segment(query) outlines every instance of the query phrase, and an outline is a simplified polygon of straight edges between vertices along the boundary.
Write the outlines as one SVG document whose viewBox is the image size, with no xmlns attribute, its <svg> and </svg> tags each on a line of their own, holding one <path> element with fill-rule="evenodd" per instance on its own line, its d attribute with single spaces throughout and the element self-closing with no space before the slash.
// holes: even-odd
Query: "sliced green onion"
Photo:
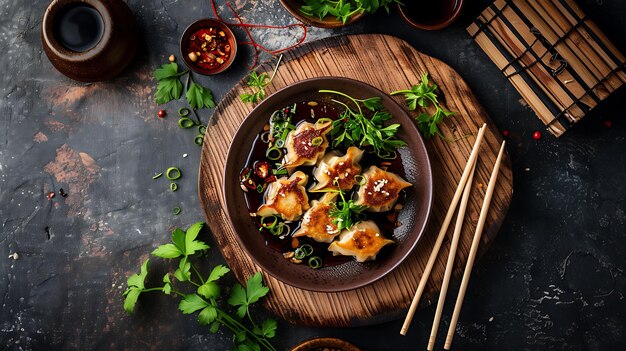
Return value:
<svg viewBox="0 0 626 351">
<path fill-rule="evenodd" d="M 207 127 L 206 125 L 200 125 L 199 124 L 198 129 L 199 134 L 204 135 L 205 135 Z"/>
<path fill-rule="evenodd" d="M 152 178 L 152 179 L 156 179 L 160 178 L 163 174 L 162 171 L 161 173 L 155 174 Z"/>
<path fill-rule="evenodd" d="M 263 217 L 261 219 L 261 223 L 262 227 L 269 229 L 275 227 L 278 222 L 278 218 L 276 216 L 272 215 L 273 216 Z"/>
<path fill-rule="evenodd" d="M 317 120 L 316 123 L 320 124 L 324 124 L 329 122 L 333 122 L 333 120 L 329 118 L 321 118 Z"/>
<path fill-rule="evenodd" d="M 194 138 L 194 143 L 199 146 L 201 146 L 203 143 L 204 135 L 200 134 Z"/>
<path fill-rule="evenodd" d="M 284 147 L 285 143 L 286 142 L 282 139 L 280 139 L 276 141 L 276 147 L 280 148 Z"/>
<path fill-rule="evenodd" d="M 308 263 L 309 267 L 314 268 L 312 269 L 317 269 L 321 267 L 323 262 L 321 258 L 317 256 L 311 256 L 313 257 L 309 258 Z"/>
<path fill-rule="evenodd" d="M 190 110 L 187 108 L 180 108 L 178 111 L 179 116 L 184 117 L 188 116 L 190 114 Z"/>
<path fill-rule="evenodd" d="M 172 191 L 176 191 L 178 189 L 178 185 L 174 182 L 173 181 L 170 185 L 170 190 Z"/>
<path fill-rule="evenodd" d="M 280 224 L 273 226 L 275 227 L 269 228 L 271 234 L 276 236 L 280 236 L 282 234 L 283 230 L 283 223 L 278 223 Z"/>
<path fill-rule="evenodd" d="M 361 175 L 355 175 L 354 178 L 355 182 L 359 185 L 361 185 L 365 184 L 365 178 Z"/>
<path fill-rule="evenodd" d="M 288 174 L 288 172 L 286 168 L 279 168 L 281 169 L 276 169 L 272 170 L 273 174 L 276 175 L 284 175 Z"/>
<path fill-rule="evenodd" d="M 286 236 L 290 234 L 290 227 L 286 224 L 282 222 L 278 223 L 273 227 L 269 229 L 271 234 L 272 234 L 276 236 Z"/>
<path fill-rule="evenodd" d="M 319 136 L 314 138 L 311 141 L 311 145 L 314 146 L 318 146 L 322 145 L 323 141 L 324 141 L 323 137 Z"/>
<path fill-rule="evenodd" d="M 176 180 L 180 178 L 181 178 L 182 174 L 180 170 L 176 167 L 172 167 L 168 168 L 165 174 L 166 174 L 167 179 L 172 180 Z"/>
<path fill-rule="evenodd" d="M 273 148 L 268 149 L 266 153 L 266 157 L 271 160 L 279 160 L 283 155 L 282 151 L 279 148 L 275 147 L 271 147 Z"/>
<path fill-rule="evenodd" d="M 181 128 L 186 129 L 191 128 L 197 124 L 192 120 L 189 118 L 185 117 L 178 119 L 178 124 Z"/>
<path fill-rule="evenodd" d="M 262 141 L 264 143 L 269 143 L 270 141 L 270 134 L 269 132 L 265 132 L 260 135 L 261 142 Z"/>
<path fill-rule="evenodd" d="M 308 244 L 305 244 L 300 247 L 300 248 L 305 254 L 305 256 L 310 256 L 313 252 L 313 248 L 312 246 Z"/>
<path fill-rule="evenodd" d="M 390 151 L 382 150 L 377 153 L 377 156 L 381 158 L 382 159 L 389 159 L 389 160 L 398 158 L 397 157 L 397 154 L 395 150 Z"/>
<path fill-rule="evenodd" d="M 264 189 L 263 185 L 259 184 L 258 186 L 257 184 L 256 190 L 258 193 L 262 193 L 264 190 Z"/>
<path fill-rule="evenodd" d="M 294 258 L 299 260 L 303 259 L 306 255 L 306 254 L 302 248 L 300 247 L 298 247 L 294 252 Z"/>
<path fill-rule="evenodd" d="M 179 207 L 174 207 L 173 210 L 173 214 L 175 215 L 179 215 L 182 211 L 183 210 Z"/>
</svg>

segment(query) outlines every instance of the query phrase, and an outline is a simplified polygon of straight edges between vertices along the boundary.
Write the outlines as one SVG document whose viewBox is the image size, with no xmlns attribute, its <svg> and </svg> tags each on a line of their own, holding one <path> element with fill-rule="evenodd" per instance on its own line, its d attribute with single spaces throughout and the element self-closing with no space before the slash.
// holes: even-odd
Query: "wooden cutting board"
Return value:
<svg viewBox="0 0 626 351">
<path fill-rule="evenodd" d="M 263 300 L 266 307 L 275 314 L 292 323 L 314 326 L 357 326 L 379 323 L 402 317 L 408 308 L 446 212 L 472 148 L 477 130 L 485 122 L 488 127 L 481 150 L 472 193 L 455 262 L 454 277 L 460 276 L 465 264 L 491 170 L 495 161 L 501 140 L 500 134 L 461 77 L 450 67 L 438 60 L 420 53 L 404 41 L 391 36 L 372 34 L 364 34 L 329 38 L 304 45 L 286 54 L 275 78 L 266 89 L 268 94 L 286 86 L 307 78 L 322 76 L 339 76 L 360 80 L 387 92 L 404 89 L 419 82 L 422 73 L 429 72 L 430 79 L 440 86 L 440 97 L 449 110 L 457 112 L 455 116 L 445 120 L 441 127 L 443 134 L 452 141 L 435 138 L 426 142 L 433 168 L 434 190 L 433 211 L 425 233 L 414 251 L 400 266 L 377 282 L 355 290 L 337 293 L 323 293 L 300 290 L 285 284 L 264 273 L 264 278 L 272 292 Z M 199 176 L 199 194 L 207 222 L 227 263 L 240 281 L 260 270 L 244 252 L 230 226 L 223 202 L 222 179 L 228 148 L 238 127 L 254 106 L 240 102 L 239 95 L 248 90 L 243 79 L 225 96 L 217 107 L 203 145 Z M 507 211 L 512 195 L 512 174 L 509 157 L 505 156 L 483 235 L 482 250 L 495 238 Z M 449 244 L 449 239 L 444 242 L 422 300 L 429 304 L 441 286 Z M 259 72 L 272 72 L 274 60 L 259 67 Z M 404 105 L 403 98 L 398 96 L 396 100 Z"/>
</svg>

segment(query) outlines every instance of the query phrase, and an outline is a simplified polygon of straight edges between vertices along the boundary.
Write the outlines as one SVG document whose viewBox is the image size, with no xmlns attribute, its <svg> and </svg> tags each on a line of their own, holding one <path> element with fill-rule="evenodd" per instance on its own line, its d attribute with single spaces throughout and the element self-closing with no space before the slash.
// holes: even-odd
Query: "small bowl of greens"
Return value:
<svg viewBox="0 0 626 351">
<path fill-rule="evenodd" d="M 389 13 L 391 4 L 400 3 L 400 0 L 381 0 L 377 1 L 363 0 L 345 0 L 341 1 L 331 0 L 279 0 L 284 8 L 294 17 L 305 24 L 322 28 L 336 28 L 345 26 L 353 23 L 357 21 L 367 14 L 371 14 L 382 9 Z"/>
</svg>

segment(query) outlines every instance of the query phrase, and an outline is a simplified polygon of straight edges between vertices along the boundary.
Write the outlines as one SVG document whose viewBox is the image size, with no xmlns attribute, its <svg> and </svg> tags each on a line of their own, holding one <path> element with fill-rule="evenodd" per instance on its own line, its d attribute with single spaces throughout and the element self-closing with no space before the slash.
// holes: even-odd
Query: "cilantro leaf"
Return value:
<svg viewBox="0 0 626 351">
<path fill-rule="evenodd" d="M 259 75 L 256 71 L 252 71 L 249 76 L 247 84 L 253 91 L 251 94 L 247 93 L 240 94 L 240 99 L 244 102 L 251 103 L 255 103 L 260 101 L 264 99 L 266 95 L 264 89 L 272 80 L 267 73 L 263 73 Z"/>
<path fill-rule="evenodd" d="M 154 76 L 157 81 L 157 89 L 155 96 L 156 103 L 160 105 L 170 101 L 180 99 L 182 93 L 183 87 L 182 83 L 180 81 L 179 76 L 187 72 L 179 73 L 177 64 L 173 62 L 168 64 L 164 64 L 161 68 L 155 70 Z"/>
<path fill-rule="evenodd" d="M 153 252 L 152 250 L 152 255 L 163 258 L 168 258 L 168 259 L 180 257 L 183 253 L 180 249 L 173 244 L 165 244 L 158 247 Z"/>
<path fill-rule="evenodd" d="M 139 274 L 134 274 L 129 277 L 127 281 L 128 288 L 124 293 L 125 298 L 124 303 L 124 310 L 129 314 L 133 312 L 135 306 L 139 296 L 145 288 L 144 282 L 148 272 L 147 270 L 149 259 L 148 259 L 142 264 L 141 269 Z"/>
<path fill-rule="evenodd" d="M 196 239 L 201 229 L 203 228 L 204 224 L 203 222 L 199 222 L 192 225 L 187 231 L 185 237 L 185 256 L 193 255 L 197 251 L 205 250 L 210 247 L 205 243 Z"/>
<path fill-rule="evenodd" d="M 187 257 L 185 257 L 179 261 L 179 266 L 174 273 L 174 277 L 178 280 L 182 282 L 187 281 L 189 281 L 191 277 L 191 271 L 190 273 L 191 266 L 190 262 L 189 262 Z"/>
<path fill-rule="evenodd" d="M 236 284 L 231 291 L 231 294 L 228 303 L 235 307 L 239 306 L 237 310 L 237 315 L 242 319 L 248 311 L 249 306 L 257 301 L 269 292 L 269 288 L 263 285 L 262 280 L 262 276 L 260 272 L 257 272 L 256 274 L 248 278 L 245 291 L 241 284 Z"/>
<path fill-rule="evenodd" d="M 215 321 L 217 317 L 217 311 L 215 307 L 211 306 L 207 306 L 199 313 L 198 317 L 198 321 L 200 325 L 207 325 Z"/>
<path fill-rule="evenodd" d="M 163 293 L 167 295 L 170 295 L 171 291 L 171 282 L 169 277 L 169 273 L 163 277 L 163 281 L 165 284 L 163 287 Z"/>
<path fill-rule="evenodd" d="M 213 97 L 212 92 L 206 88 L 192 81 L 187 89 L 186 96 L 187 101 L 192 109 L 205 108 L 213 108 L 216 106 Z"/>
<path fill-rule="evenodd" d="M 154 72 L 154 78 L 157 80 L 161 80 L 169 78 L 171 78 L 179 76 L 178 67 L 177 63 L 172 62 L 172 63 L 165 64 L 161 66 L 161 68 L 156 69 Z"/>
<path fill-rule="evenodd" d="M 260 272 L 256 272 L 252 277 L 248 278 L 246 287 L 247 299 L 247 304 L 249 305 L 254 303 L 258 301 L 261 297 L 265 296 L 269 292 L 269 288 L 263 285 L 262 280 L 262 276 Z"/>
<path fill-rule="evenodd" d="M 247 311 L 247 305 L 248 305 L 247 301 L 246 292 L 243 287 L 239 284 L 235 284 L 231 290 L 231 294 L 228 300 L 228 302 L 231 306 L 235 307 L 239 306 L 237 310 L 237 314 L 239 318 L 243 318 Z"/>
<path fill-rule="evenodd" d="M 186 235 L 185 231 L 179 228 L 175 228 L 173 232 L 172 233 L 172 241 L 177 248 L 184 254 L 186 253 L 186 244 L 185 246 Z"/>
<path fill-rule="evenodd" d="M 208 299 L 214 298 L 218 298 L 220 295 L 220 289 L 218 285 L 214 282 L 205 282 L 204 284 L 199 287 L 198 286 L 197 293 L 200 295 Z"/>
<path fill-rule="evenodd" d="M 218 265 L 213 268 L 207 280 L 209 282 L 211 282 L 216 281 L 229 272 L 230 272 L 230 269 L 222 265 Z"/>
<path fill-rule="evenodd" d="M 256 327 L 253 331 L 258 335 L 263 336 L 267 338 L 273 338 L 275 335 L 277 327 L 277 323 L 275 320 L 271 319 L 267 319 L 262 323 L 260 327 Z"/>
<path fill-rule="evenodd" d="M 333 146 L 343 145 L 345 148 L 354 145 L 360 147 L 371 146 L 376 154 L 381 158 L 395 158 L 396 149 L 400 147 L 407 146 L 405 142 L 400 140 L 395 137 L 400 125 L 396 124 L 385 127 L 383 123 L 393 117 L 388 112 L 380 111 L 383 107 L 381 97 L 373 97 L 366 99 L 356 99 L 342 92 L 331 90 L 320 90 L 319 93 L 329 93 L 339 95 L 349 99 L 354 103 L 357 109 L 356 111 L 341 102 L 334 100 L 346 108 L 340 115 L 339 119 L 332 122 L 332 128 L 329 135 L 333 138 Z M 370 118 L 366 117 L 361 109 L 361 105 L 374 112 Z"/>
<path fill-rule="evenodd" d="M 337 191 L 340 196 L 340 201 L 333 203 L 331 208 L 328 214 L 332 219 L 333 224 L 337 226 L 338 231 L 345 229 L 349 229 L 359 221 L 354 219 L 362 212 L 367 208 L 367 206 L 361 205 L 355 205 L 354 200 L 350 200 L 346 201 L 343 191 L 339 190 Z"/>
<path fill-rule="evenodd" d="M 189 294 L 184 296 L 184 298 L 180 301 L 179 306 L 179 310 L 184 314 L 190 314 L 202 309 L 208 306 L 210 306 L 209 303 L 196 294 Z"/>
<path fill-rule="evenodd" d="M 438 125 L 442 121 L 444 117 L 448 117 L 454 115 L 454 113 L 444 109 L 438 101 L 438 97 L 435 92 L 438 88 L 436 84 L 430 84 L 428 77 L 428 73 L 424 73 L 420 84 L 412 86 L 411 89 L 395 91 L 391 95 L 403 94 L 409 110 L 412 111 L 416 110 L 418 106 L 426 108 L 432 105 L 435 107 L 435 113 L 432 115 L 423 112 L 416 116 L 417 125 L 419 130 L 427 140 L 436 135 L 442 136 L 441 132 Z"/>
</svg>

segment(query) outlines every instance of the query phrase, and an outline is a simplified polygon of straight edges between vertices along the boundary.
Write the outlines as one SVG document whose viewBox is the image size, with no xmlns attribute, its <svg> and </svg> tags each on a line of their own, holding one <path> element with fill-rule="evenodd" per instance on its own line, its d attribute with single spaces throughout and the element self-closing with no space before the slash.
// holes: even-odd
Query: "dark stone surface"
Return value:
<svg viewBox="0 0 626 351">
<path fill-rule="evenodd" d="M 172 226 L 185 226 L 202 218 L 195 185 L 200 152 L 193 142 L 191 132 L 179 130 L 173 115 L 181 104 L 168 104 L 169 118 L 157 119 L 151 70 L 177 51 L 177 41 L 187 23 L 210 14 L 208 1 L 128 1 L 139 22 L 146 42 L 134 64 L 119 78 L 110 82 L 88 85 L 71 82 L 54 70 L 42 51 L 39 35 L 41 17 L 48 1 L 0 0 L 1 25 L 0 142 L 0 350 L 155 349 L 229 350 L 231 334 L 223 332 L 213 335 L 190 318 L 177 312 L 175 300 L 161 296 L 143 296 L 134 317 L 123 314 L 121 293 L 127 276 L 136 270 L 152 249 L 167 240 Z M 373 15 L 345 30 L 311 30 L 310 40 L 335 34 L 373 32 L 392 34 L 408 41 L 421 51 L 446 61 L 464 77 L 499 128 L 511 130 L 509 151 L 514 165 L 515 191 L 512 206 L 497 240 L 475 268 L 454 343 L 455 350 L 549 349 L 568 350 L 622 350 L 626 348 L 625 210 L 626 140 L 623 103 L 626 93 L 623 88 L 559 140 L 547 135 L 534 142 L 532 132 L 543 128 L 530 109 L 521 104 L 519 95 L 463 30 L 488 1 L 471 1 L 457 23 L 447 30 L 428 32 L 412 30 L 395 15 Z M 282 350 L 312 336 L 339 336 L 370 350 L 407 350 L 425 347 L 435 307 L 418 310 L 408 337 L 399 336 L 401 321 L 363 328 L 346 329 L 300 328 L 281 321 L 276 344 Z M 626 7 L 621 0 L 581 0 L 583 6 L 620 48 L 626 52 Z M 249 22 L 289 23 L 293 21 L 275 0 L 234 2 Z M 237 67 L 220 76 L 198 80 L 212 89 L 218 99 L 247 72 L 250 50 L 243 49 Z M 185 173 L 178 192 L 170 192 L 165 181 L 153 181 L 150 175 L 175 164 Z M 290 39 L 290 34 L 262 31 L 259 36 L 271 45 L 281 46 Z M 449 297 L 439 337 L 441 343 L 448 324 L 452 301 Z M 64 189 L 70 196 L 45 200 L 46 191 Z M 210 251 L 209 265 L 223 262 L 216 248 Z M 175 205 L 182 205 L 183 213 L 175 218 L 170 212 Z M 13 251 L 20 254 L 17 261 L 7 258 Z M 612 128 L 603 126 L 606 119 L 613 120 Z M 155 269 L 165 271 L 163 263 L 154 265 Z M 211 111 L 200 114 L 205 121 Z M 457 281 L 450 295 L 455 296 Z"/>
</svg>

